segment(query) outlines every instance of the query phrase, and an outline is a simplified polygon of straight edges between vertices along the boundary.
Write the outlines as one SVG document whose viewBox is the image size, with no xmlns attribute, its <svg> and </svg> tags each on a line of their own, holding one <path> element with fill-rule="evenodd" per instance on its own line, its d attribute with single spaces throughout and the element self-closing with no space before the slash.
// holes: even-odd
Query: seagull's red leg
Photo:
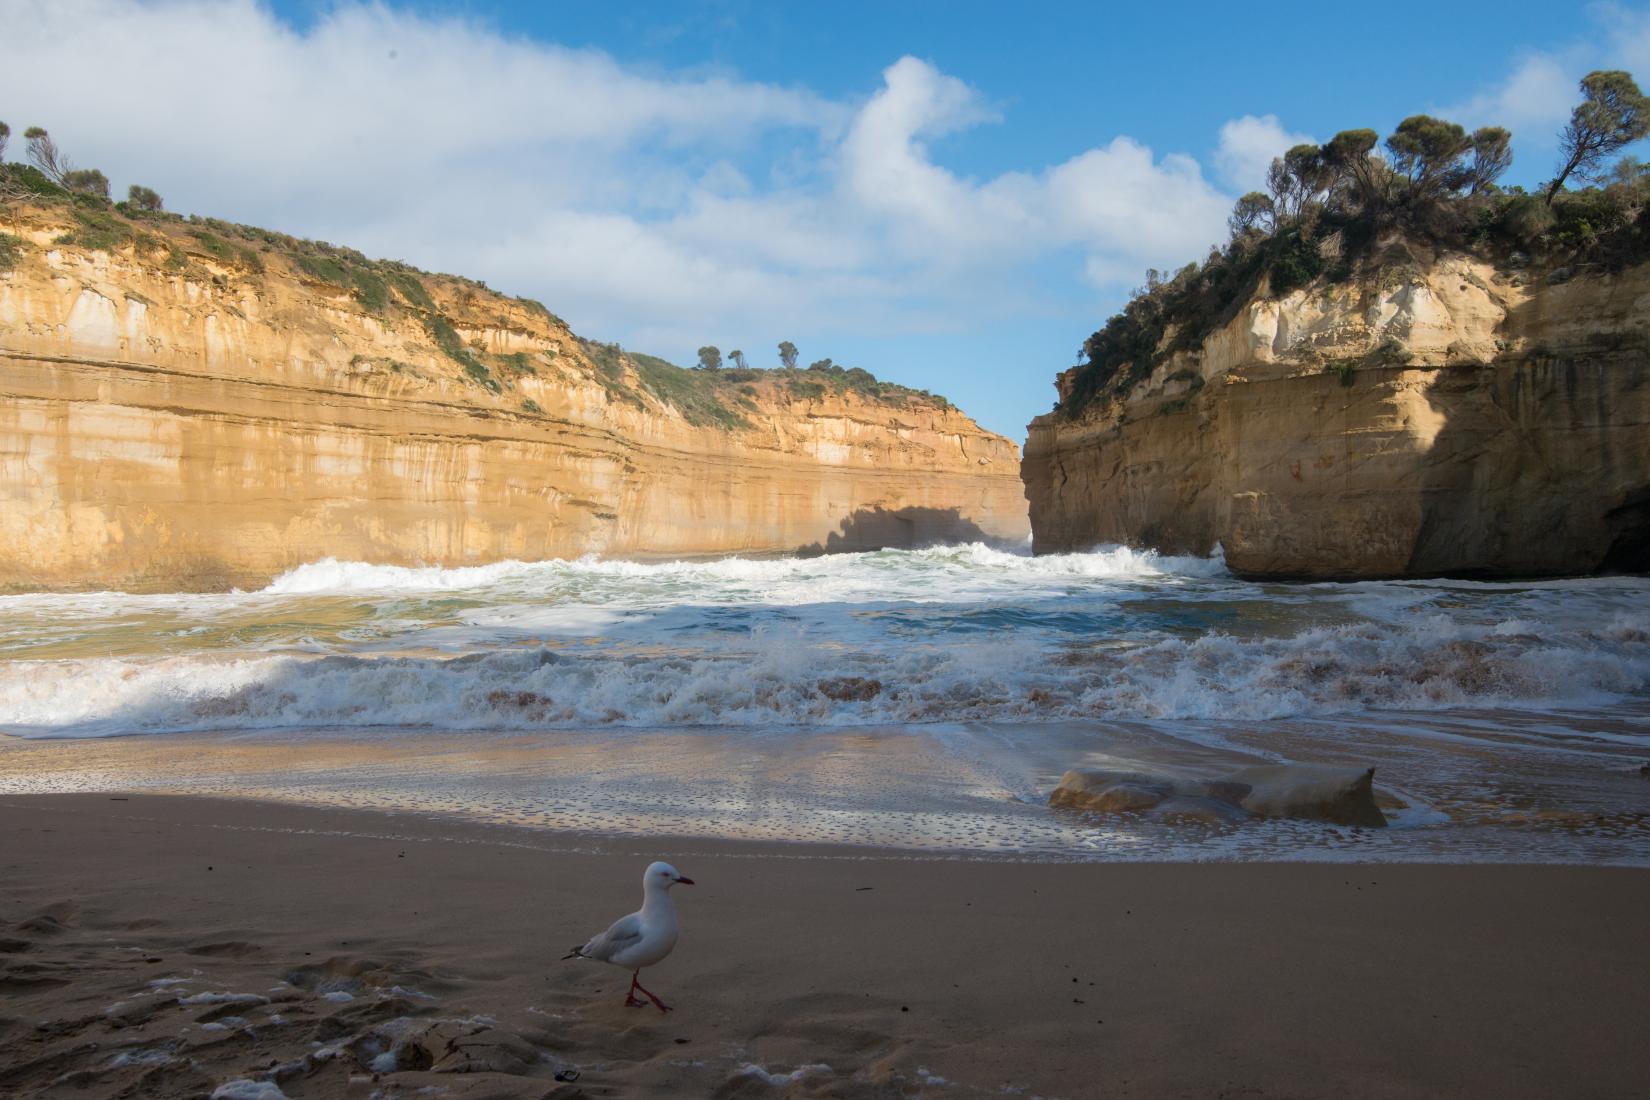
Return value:
<svg viewBox="0 0 1650 1100">
<path fill-rule="evenodd" d="M 635 997 L 635 991 L 640 988 L 638 983 L 639 969 L 633 972 L 632 983 L 630 989 L 627 993 L 625 1001 L 625 1007 L 645 1007 L 647 1002 L 641 1000 Z"/>
<path fill-rule="evenodd" d="M 639 990 L 662 1012 L 668 1012 L 673 1010 L 656 996 L 639 984 L 639 969 L 633 975 L 633 988 Z M 645 1002 L 637 1001 L 637 1005 L 641 1005 Z"/>
</svg>

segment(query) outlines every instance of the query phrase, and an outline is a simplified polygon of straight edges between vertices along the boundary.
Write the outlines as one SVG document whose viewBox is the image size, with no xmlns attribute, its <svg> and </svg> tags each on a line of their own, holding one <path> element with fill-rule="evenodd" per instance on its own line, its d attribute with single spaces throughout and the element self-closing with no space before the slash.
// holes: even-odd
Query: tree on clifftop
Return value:
<svg viewBox="0 0 1650 1100">
<path fill-rule="evenodd" d="M 1392 169 L 1373 151 L 1379 142 L 1379 135 L 1372 129 L 1362 128 L 1339 132 L 1321 149 L 1324 161 L 1338 177 L 1337 192 L 1342 201 L 1354 208 L 1369 213 L 1377 212 L 1385 206 L 1389 198 Z"/>
<path fill-rule="evenodd" d="M 699 369 L 714 371 L 720 369 L 722 360 L 721 352 L 717 347 L 706 345 L 697 350 Z"/>
<path fill-rule="evenodd" d="M 127 202 L 130 207 L 136 210 L 147 212 L 160 212 L 163 208 L 163 202 L 161 196 L 154 190 L 141 185 L 134 184 L 129 187 Z"/>
<path fill-rule="evenodd" d="M 1571 118 L 1561 135 L 1561 149 L 1565 159 L 1558 174 L 1547 190 L 1546 200 L 1549 206 L 1572 172 L 1590 180 L 1599 177 L 1604 160 L 1626 146 L 1650 134 L 1650 100 L 1643 95 L 1629 73 L 1622 71 L 1594 71 L 1579 83 L 1585 99 L 1574 110 Z"/>
<path fill-rule="evenodd" d="M 69 190 L 98 196 L 104 199 L 110 199 L 110 181 L 99 169 L 77 169 L 65 173 L 62 184 Z"/>
<path fill-rule="evenodd" d="M 65 187 L 65 177 L 74 170 L 71 161 L 62 154 L 49 134 L 44 128 L 36 126 L 27 129 L 24 135 L 27 145 L 27 154 L 30 161 L 54 183 Z"/>
<path fill-rule="evenodd" d="M 1294 146 L 1283 157 L 1274 159 L 1269 169 L 1267 184 L 1278 220 L 1297 218 L 1320 201 L 1320 197 L 1334 182 L 1334 174 L 1324 160 L 1320 147 L 1307 143 Z"/>
<path fill-rule="evenodd" d="M 792 341 L 783 341 L 778 344 L 779 357 L 784 367 L 788 369 L 794 369 L 798 360 L 798 350 Z"/>
<path fill-rule="evenodd" d="M 1461 125 L 1425 115 L 1415 115 L 1404 119 L 1386 142 L 1394 170 L 1409 181 L 1408 194 L 1412 201 L 1423 201 L 1436 197 L 1459 178 L 1463 159 L 1473 146 L 1471 140 Z"/>
<path fill-rule="evenodd" d="M 1227 222 L 1233 239 L 1248 235 L 1252 231 L 1270 232 L 1276 227 L 1275 206 L 1273 199 L 1263 192 L 1254 191 L 1241 196 Z"/>
<path fill-rule="evenodd" d="M 738 369 L 743 370 L 747 368 L 746 358 L 742 350 L 735 349 L 729 352 L 728 357 Z"/>
<path fill-rule="evenodd" d="M 1511 133 L 1502 127 L 1483 127 L 1473 132 L 1471 139 L 1472 161 L 1460 170 L 1462 175 L 1455 183 L 1459 186 L 1467 186 L 1470 194 L 1476 195 L 1489 189 L 1512 163 Z"/>
</svg>

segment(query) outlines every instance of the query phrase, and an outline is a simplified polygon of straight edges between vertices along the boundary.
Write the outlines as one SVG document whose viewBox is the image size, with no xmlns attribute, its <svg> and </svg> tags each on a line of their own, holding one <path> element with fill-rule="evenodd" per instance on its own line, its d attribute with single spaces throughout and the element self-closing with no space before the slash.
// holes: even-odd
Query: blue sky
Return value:
<svg viewBox="0 0 1650 1100">
<path fill-rule="evenodd" d="M 0 0 L 0 23 L 18 32 L 0 77 L 0 119 L 48 126 L 79 162 L 161 190 L 171 208 L 259 223 L 481 278 L 502 290 L 541 298 L 582 333 L 689 364 L 703 342 L 771 364 L 776 342 L 949 396 L 988 427 L 1020 440 L 1027 420 L 1051 406 L 1053 376 L 1153 266 L 1197 260 L 1220 235 L 1230 198 L 1257 185 L 1266 159 L 1294 140 L 1366 125 L 1383 131 L 1418 110 L 1514 130 L 1513 182 L 1533 183 L 1551 174 L 1555 133 L 1575 99 L 1574 80 L 1593 67 L 1625 67 L 1650 80 L 1650 11 L 1641 5 L 1387 3 L 1376 9 L 1334 5 L 881 3 L 363 4 L 291 0 Z"/>
</svg>

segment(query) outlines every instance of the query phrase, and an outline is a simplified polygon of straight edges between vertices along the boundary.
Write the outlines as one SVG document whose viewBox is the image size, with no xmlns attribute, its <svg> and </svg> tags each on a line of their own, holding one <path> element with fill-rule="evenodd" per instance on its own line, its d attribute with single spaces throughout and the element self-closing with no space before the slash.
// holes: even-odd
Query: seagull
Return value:
<svg viewBox="0 0 1650 1100">
<path fill-rule="evenodd" d="M 669 892 L 675 884 L 694 885 L 693 879 L 682 876 L 670 863 L 655 861 L 646 868 L 643 880 L 644 899 L 641 909 L 618 919 L 610 927 L 581 946 L 575 946 L 562 960 L 577 958 L 604 962 L 632 970 L 632 982 L 625 1001 L 626 1007 L 645 1007 L 646 1003 L 634 996 L 639 990 L 663 1013 L 672 1009 L 638 982 L 640 969 L 660 962 L 670 954 L 678 937 L 676 914 Z"/>
</svg>

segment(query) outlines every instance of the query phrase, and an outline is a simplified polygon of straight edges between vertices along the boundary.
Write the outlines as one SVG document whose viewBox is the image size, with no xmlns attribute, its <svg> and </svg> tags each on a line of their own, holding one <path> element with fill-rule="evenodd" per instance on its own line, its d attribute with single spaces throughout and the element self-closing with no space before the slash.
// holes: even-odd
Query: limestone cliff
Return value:
<svg viewBox="0 0 1650 1100">
<path fill-rule="evenodd" d="M 887 386 L 823 386 L 786 372 L 753 372 L 737 381 L 711 380 L 578 338 L 544 308 L 454 277 L 434 276 L 269 234 L 265 242 L 165 217 L 136 221 L 62 202 L 27 206 L 3 218 L 0 261 L 0 588 L 215 588 L 260 585 L 282 570 L 323 557 L 449 565 L 576 555 L 669 556 L 867 548 L 945 538 L 1023 539 L 1027 521 L 1015 446 L 937 399 Z"/>
<path fill-rule="evenodd" d="M 1261 288 L 1194 348 L 1162 355 L 1146 376 L 1071 415 L 1056 410 L 1031 424 L 1023 465 L 1037 552 L 1061 551 L 1104 542 L 1144 545 L 1167 552 L 1207 554 L 1220 545 L 1233 571 L 1256 577 L 1521 576 L 1650 569 L 1650 264 L 1606 275 L 1507 271 L 1462 254 L 1434 254 L 1415 247 L 1406 266 L 1359 270 L 1351 279 L 1317 282 L 1278 298 Z"/>
</svg>

